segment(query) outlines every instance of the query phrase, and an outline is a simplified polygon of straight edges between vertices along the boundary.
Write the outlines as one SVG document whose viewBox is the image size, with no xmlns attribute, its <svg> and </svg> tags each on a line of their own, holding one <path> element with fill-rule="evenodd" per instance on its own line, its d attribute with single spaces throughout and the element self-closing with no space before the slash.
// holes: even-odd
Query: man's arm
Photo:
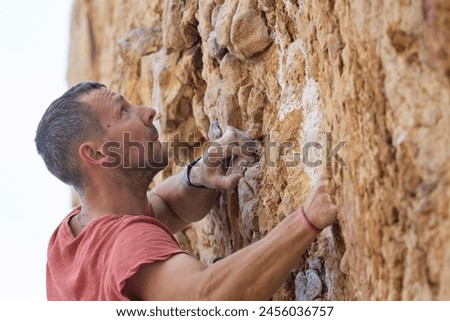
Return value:
<svg viewBox="0 0 450 321">
<path fill-rule="evenodd" d="M 148 199 L 152 206 L 157 219 L 167 226 L 172 233 L 176 233 L 182 229 L 188 224 L 202 219 L 210 210 L 215 200 L 216 193 L 216 189 L 202 189 L 191 187 L 187 185 L 183 176 L 184 171 L 168 178 L 152 190 L 148 195 Z"/>
<path fill-rule="evenodd" d="M 142 300 L 267 300 L 273 295 L 298 262 L 317 234 L 300 216 L 299 212 L 294 212 L 285 219 L 263 239 L 208 267 L 186 254 L 178 254 L 167 260 L 143 266 L 131 280 L 128 291 Z M 305 211 L 314 225 L 323 228 L 331 224 L 335 219 L 337 208 L 332 204 L 326 191 L 327 179 L 321 179 L 305 204 Z"/>
<path fill-rule="evenodd" d="M 234 189 L 242 175 L 236 173 L 229 175 L 225 175 L 222 166 L 222 162 L 227 158 L 234 156 L 238 156 L 248 161 L 254 161 L 249 152 L 240 148 L 247 142 L 251 142 L 250 138 L 244 133 L 236 129 L 229 127 L 225 132 L 223 136 L 213 144 L 191 170 L 190 178 L 192 183 L 197 186 L 205 185 L 208 188 L 198 188 L 188 186 L 185 179 L 185 171 L 170 177 L 159 184 L 149 193 L 148 198 L 155 212 L 155 216 L 167 226 L 172 233 L 174 233 L 180 230 L 189 223 L 200 220 L 209 212 L 215 202 L 217 189 Z"/>
</svg>

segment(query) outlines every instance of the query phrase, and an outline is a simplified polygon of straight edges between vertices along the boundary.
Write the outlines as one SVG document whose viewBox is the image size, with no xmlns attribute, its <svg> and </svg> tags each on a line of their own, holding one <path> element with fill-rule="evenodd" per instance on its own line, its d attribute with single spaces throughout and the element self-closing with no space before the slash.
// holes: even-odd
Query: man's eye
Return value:
<svg viewBox="0 0 450 321">
<path fill-rule="evenodd" d="M 121 113 L 122 115 L 128 112 L 125 107 L 122 106 L 121 109 Z"/>
</svg>

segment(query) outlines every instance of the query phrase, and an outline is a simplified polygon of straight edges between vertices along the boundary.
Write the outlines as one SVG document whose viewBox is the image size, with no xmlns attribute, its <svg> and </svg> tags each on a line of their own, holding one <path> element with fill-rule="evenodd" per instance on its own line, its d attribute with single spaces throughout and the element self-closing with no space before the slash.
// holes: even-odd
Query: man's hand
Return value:
<svg viewBox="0 0 450 321">
<path fill-rule="evenodd" d="M 259 157 L 258 143 L 250 138 L 247 134 L 233 127 L 229 126 L 226 130 L 222 137 L 212 142 L 198 163 L 192 168 L 190 178 L 191 182 L 195 185 L 203 185 L 209 188 L 218 189 L 232 189 L 236 188 L 238 181 L 243 177 L 242 173 L 231 172 L 227 176 L 227 170 L 230 166 L 230 162 L 236 162 L 239 157 L 243 163 L 250 163 L 256 161 Z"/>
<path fill-rule="evenodd" d="M 163 222 L 173 233 L 179 231 L 189 223 L 201 220 L 211 209 L 216 199 L 216 189 L 234 189 L 243 174 L 234 172 L 227 174 L 227 168 L 230 162 L 234 163 L 233 169 L 237 165 L 244 167 L 259 158 L 258 143 L 250 139 L 247 134 L 229 126 L 223 136 L 213 142 L 198 162 L 190 169 L 190 182 L 196 186 L 205 186 L 209 189 L 194 188 L 189 187 L 185 180 L 186 171 L 168 178 L 153 189 L 149 194 L 148 198 L 153 208 L 156 218 Z"/>
<path fill-rule="evenodd" d="M 314 225 L 320 229 L 322 229 L 332 224 L 336 219 L 338 207 L 331 202 L 331 198 L 327 190 L 329 182 L 329 179 L 322 175 L 317 183 L 312 190 L 307 200 L 304 205 L 305 214 Z"/>
</svg>

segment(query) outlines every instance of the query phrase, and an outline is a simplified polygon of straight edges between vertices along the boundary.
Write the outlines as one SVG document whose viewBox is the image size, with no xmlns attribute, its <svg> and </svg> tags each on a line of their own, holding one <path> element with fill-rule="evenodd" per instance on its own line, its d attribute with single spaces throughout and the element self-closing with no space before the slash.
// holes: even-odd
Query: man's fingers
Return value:
<svg viewBox="0 0 450 321">
<path fill-rule="evenodd" d="M 327 177 L 326 174 L 322 173 L 319 178 L 315 186 L 314 187 L 315 190 L 319 192 L 323 192 L 328 193 L 329 191 L 330 185 L 331 183 L 330 178 Z"/>
<path fill-rule="evenodd" d="M 235 128 L 231 126 L 228 126 L 222 137 L 217 140 L 216 142 L 220 144 L 226 145 L 236 143 L 240 145 L 244 144 L 246 142 L 251 140 L 250 136 L 246 133 Z"/>
<path fill-rule="evenodd" d="M 215 144 L 209 147 L 205 156 L 209 162 L 214 164 L 219 160 L 225 159 L 235 155 L 240 157 L 246 161 L 251 162 L 256 161 L 259 157 L 259 150 L 257 147 L 257 143 L 251 143 L 249 142 L 243 145 L 240 145 L 236 143 L 232 143 L 225 145 L 219 145 Z"/>
<path fill-rule="evenodd" d="M 326 180 L 319 180 L 316 185 L 316 191 L 319 192 L 324 192 L 326 193 L 327 191 L 328 181 Z"/>
<path fill-rule="evenodd" d="M 235 189 L 239 181 L 243 176 L 243 175 L 238 173 L 234 173 L 227 176 L 218 176 L 216 177 L 214 182 L 215 188 L 230 189 Z"/>
<path fill-rule="evenodd" d="M 337 214 L 339 209 L 338 206 L 337 206 L 333 204 L 330 206 L 330 210 L 333 214 Z"/>
<path fill-rule="evenodd" d="M 243 178 L 243 175 L 238 173 L 234 173 L 228 176 L 227 175 L 228 187 L 226 188 L 231 189 L 235 189 L 237 186 L 240 179 Z"/>
<path fill-rule="evenodd" d="M 261 147 L 257 141 L 251 139 L 247 133 L 228 125 L 222 137 L 212 142 L 204 155 L 207 159 L 207 161 L 210 165 L 217 166 L 220 161 L 235 155 L 248 162 L 253 162 L 258 161 Z"/>
<path fill-rule="evenodd" d="M 231 144 L 227 146 L 226 153 L 226 158 L 230 157 L 234 155 L 238 156 L 239 157 L 248 162 L 252 162 L 255 161 L 255 157 L 254 154 L 251 153 L 246 150 L 244 150 L 243 146 L 239 146 L 232 144 Z"/>
</svg>

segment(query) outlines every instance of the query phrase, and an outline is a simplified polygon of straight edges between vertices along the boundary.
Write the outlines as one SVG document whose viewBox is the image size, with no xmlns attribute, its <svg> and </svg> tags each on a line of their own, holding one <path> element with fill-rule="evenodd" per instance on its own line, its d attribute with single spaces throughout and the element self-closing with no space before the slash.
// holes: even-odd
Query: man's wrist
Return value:
<svg viewBox="0 0 450 321">
<path fill-rule="evenodd" d="M 323 230 L 320 228 L 311 221 L 307 216 L 304 209 L 303 205 L 299 207 L 297 211 L 298 211 L 303 221 L 308 227 L 308 228 L 316 233 L 319 233 Z"/>
<path fill-rule="evenodd" d="M 202 185 L 200 181 L 199 182 L 199 177 L 198 173 L 199 165 L 198 163 L 201 159 L 201 157 L 193 161 L 188 164 L 185 170 L 185 175 L 184 175 L 186 183 L 188 186 L 198 188 L 206 188 L 206 186 Z"/>
</svg>

